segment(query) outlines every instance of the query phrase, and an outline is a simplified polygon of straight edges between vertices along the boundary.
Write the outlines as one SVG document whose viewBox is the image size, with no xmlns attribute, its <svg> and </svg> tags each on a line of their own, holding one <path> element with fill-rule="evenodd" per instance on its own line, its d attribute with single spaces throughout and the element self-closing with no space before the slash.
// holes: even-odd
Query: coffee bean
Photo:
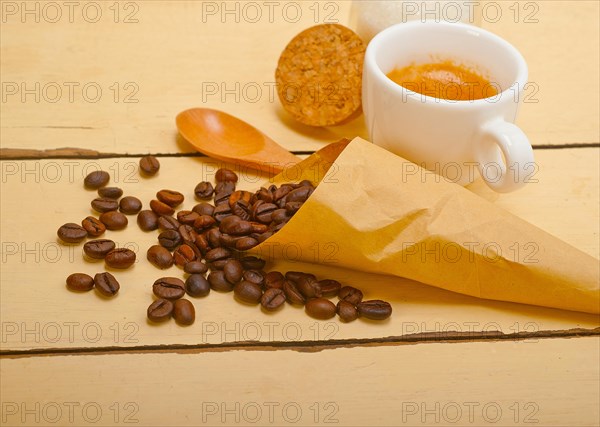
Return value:
<svg viewBox="0 0 600 427">
<path fill-rule="evenodd" d="M 87 216 L 82 222 L 82 226 L 87 232 L 90 237 L 98 237 L 102 235 L 107 230 L 103 223 L 96 218 L 91 216 Z"/>
<path fill-rule="evenodd" d="M 266 203 L 271 203 L 273 200 L 273 196 L 272 192 L 262 187 L 256 192 L 256 195 L 257 199 L 262 201 Z"/>
<path fill-rule="evenodd" d="M 189 262 L 196 260 L 196 255 L 193 249 L 187 244 L 183 244 L 177 248 L 173 254 L 173 259 L 176 265 L 183 268 L 183 266 Z"/>
<path fill-rule="evenodd" d="M 207 272 L 208 270 L 208 266 L 204 263 L 202 261 L 196 260 L 185 264 L 184 268 L 184 272 L 188 273 L 189 274 L 203 274 Z"/>
<path fill-rule="evenodd" d="M 267 262 L 259 258 L 252 256 L 245 256 L 240 259 L 240 263 L 241 262 L 244 269 L 262 270 L 265 266 Z"/>
<path fill-rule="evenodd" d="M 223 260 L 219 260 L 212 262 L 211 261 L 208 265 L 211 271 L 212 270 L 222 270 L 229 259 L 221 259 Z"/>
<path fill-rule="evenodd" d="M 169 250 L 173 250 L 177 248 L 182 242 L 182 238 L 178 231 L 174 230 L 167 230 L 160 233 L 158 237 L 159 244 Z"/>
<path fill-rule="evenodd" d="M 84 292 L 93 289 L 94 285 L 94 279 L 90 276 L 86 274 L 82 273 L 75 273 L 67 276 L 66 282 L 67 288 L 73 291 L 80 292 Z"/>
<path fill-rule="evenodd" d="M 206 253 L 205 257 L 206 261 L 211 262 L 231 257 L 232 253 L 227 249 L 223 248 L 215 248 Z"/>
<path fill-rule="evenodd" d="M 340 300 L 344 300 L 356 305 L 362 301 L 363 295 L 360 290 L 350 286 L 343 286 L 338 293 L 338 297 Z"/>
<path fill-rule="evenodd" d="M 173 214 L 175 211 L 172 207 L 158 200 L 151 200 L 150 205 L 151 210 L 157 214 L 158 215 L 165 215 L 169 216 Z"/>
<path fill-rule="evenodd" d="M 112 240 L 104 239 L 99 239 L 86 242 L 83 247 L 84 253 L 89 257 L 95 259 L 104 259 L 109 252 L 116 248 L 116 244 Z"/>
<path fill-rule="evenodd" d="M 284 206 L 284 209 L 290 214 L 294 214 L 302 207 L 303 203 L 304 202 L 286 202 Z"/>
<path fill-rule="evenodd" d="M 182 238 L 183 242 L 188 244 L 191 246 L 195 245 L 195 241 L 198 235 L 194 228 L 193 227 L 189 225 L 183 224 L 178 229 L 178 231 Z"/>
<path fill-rule="evenodd" d="M 283 224 L 287 222 L 291 217 L 290 213 L 284 209 L 278 209 L 274 211 L 273 210 L 271 217 L 272 222 L 276 224 Z"/>
<path fill-rule="evenodd" d="M 189 300 L 183 299 L 178 299 L 174 304 L 173 317 L 178 324 L 187 326 L 193 324 L 195 320 L 195 310 L 193 304 Z"/>
<path fill-rule="evenodd" d="M 201 274 L 192 274 L 185 280 L 185 287 L 187 294 L 193 297 L 203 297 L 208 295 L 210 291 L 210 284 L 206 278 Z"/>
<path fill-rule="evenodd" d="M 111 212 L 106 212 L 100 215 L 99 219 L 105 226 L 109 230 L 121 230 L 125 228 L 128 224 L 128 220 L 126 216 L 120 212 L 114 211 L 109 211 Z"/>
<path fill-rule="evenodd" d="M 358 313 L 363 317 L 373 320 L 382 320 L 386 319 L 391 316 L 392 312 L 392 307 L 388 302 L 380 300 L 361 301 L 357 306 Z"/>
<path fill-rule="evenodd" d="M 266 232 L 261 234 L 257 237 L 257 241 L 260 243 L 261 243 L 265 241 L 274 234 L 272 231 L 268 231 Z"/>
<path fill-rule="evenodd" d="M 95 289 L 101 294 L 108 297 L 111 297 L 117 294 L 120 288 L 119 284 L 115 277 L 111 274 L 107 272 L 102 272 L 104 273 L 99 273 L 94 276 L 94 281 Z"/>
<path fill-rule="evenodd" d="M 219 292 L 229 292 L 233 289 L 234 285 L 228 282 L 225 277 L 223 270 L 212 270 L 208 276 L 208 280 L 212 289 Z"/>
<path fill-rule="evenodd" d="M 195 242 L 194 242 L 196 246 L 200 251 L 203 256 L 210 250 L 210 247 L 207 239 L 204 234 L 198 234 L 195 239 Z"/>
<path fill-rule="evenodd" d="M 179 206 L 184 200 L 184 195 L 176 191 L 163 189 L 159 191 L 156 195 L 158 200 L 164 203 L 173 208 Z"/>
<path fill-rule="evenodd" d="M 209 230 L 206 232 L 206 239 L 207 237 L 209 243 L 212 248 L 218 248 L 220 245 L 221 233 L 218 228 L 214 228 Z"/>
<path fill-rule="evenodd" d="M 306 302 L 304 297 L 297 288 L 295 284 L 291 280 L 286 280 L 283 285 L 283 289 L 285 293 L 287 301 L 293 304 L 302 305 Z"/>
<path fill-rule="evenodd" d="M 115 211 L 119 208 L 119 203 L 116 199 L 102 198 L 95 198 L 91 203 L 92 208 L 96 211 L 102 213 L 111 211 Z"/>
<path fill-rule="evenodd" d="M 321 286 L 320 288 L 319 282 L 309 277 L 303 277 L 296 282 L 297 288 L 303 295 L 307 300 L 313 298 L 320 298 L 322 295 Z"/>
<path fill-rule="evenodd" d="M 249 236 L 256 238 L 254 235 L 259 235 L 268 231 L 268 227 L 267 225 L 256 222 L 250 222 L 252 229 L 252 234 Z"/>
<path fill-rule="evenodd" d="M 312 193 L 314 191 L 312 187 L 307 186 L 303 186 L 295 189 L 288 193 L 285 197 L 286 203 L 295 202 L 305 202 Z"/>
<path fill-rule="evenodd" d="M 173 257 L 171 253 L 167 249 L 162 246 L 158 245 L 153 245 L 148 249 L 147 254 L 147 260 L 151 263 L 156 267 L 160 269 L 167 269 L 173 265 Z"/>
<path fill-rule="evenodd" d="M 201 215 L 205 215 L 212 216 L 214 211 L 214 206 L 208 203 L 203 202 L 194 206 L 192 210 L 198 214 Z"/>
<path fill-rule="evenodd" d="M 305 306 L 305 310 L 308 315 L 314 318 L 322 320 L 326 320 L 331 318 L 335 316 L 336 312 L 336 306 L 332 302 L 327 299 L 323 298 L 315 298 L 307 301 Z"/>
<path fill-rule="evenodd" d="M 161 215 L 158 219 L 158 227 L 161 231 L 170 230 L 178 230 L 181 225 L 174 217 L 166 215 Z"/>
<path fill-rule="evenodd" d="M 300 279 L 307 278 L 314 280 L 316 280 L 316 276 L 312 274 L 308 273 L 293 271 L 289 271 L 285 273 L 285 278 L 294 282 L 298 282 Z"/>
<path fill-rule="evenodd" d="M 223 168 L 220 169 L 216 171 L 215 180 L 218 182 L 230 182 L 237 183 L 238 181 L 238 177 L 235 173 L 235 172 L 229 169 Z"/>
<path fill-rule="evenodd" d="M 101 198 L 105 198 L 118 199 L 123 195 L 123 191 L 121 188 L 115 187 L 103 187 L 98 189 L 98 194 Z"/>
<path fill-rule="evenodd" d="M 253 216 L 255 220 L 261 223 L 265 224 L 269 224 L 272 220 L 273 213 L 278 209 L 276 205 L 271 203 L 260 203 L 253 211 Z"/>
<path fill-rule="evenodd" d="M 265 274 L 259 271 L 255 270 L 247 270 L 243 272 L 243 277 L 242 275 L 243 280 L 262 286 L 264 284 L 265 278 Z"/>
<path fill-rule="evenodd" d="M 97 189 L 105 186 L 109 182 L 110 176 L 107 172 L 103 171 L 95 171 L 90 173 L 85 177 L 84 182 L 84 186 L 90 189 Z"/>
<path fill-rule="evenodd" d="M 218 205 L 215 209 L 213 215 L 214 219 L 218 222 L 221 222 L 223 219 L 232 215 L 232 213 L 231 209 L 227 203 L 225 203 Z"/>
<path fill-rule="evenodd" d="M 283 184 L 273 192 L 273 201 L 276 202 L 280 200 L 293 190 L 293 189 L 294 188 L 289 185 Z"/>
<path fill-rule="evenodd" d="M 274 288 L 269 288 L 264 293 L 261 298 L 261 304 L 265 309 L 269 311 L 273 311 L 279 308 L 285 303 L 286 299 L 285 293 L 282 289 Z"/>
<path fill-rule="evenodd" d="M 213 226 L 216 222 L 216 221 L 212 216 L 206 215 L 200 215 L 195 219 L 194 223 L 194 227 L 195 227 L 199 230 L 204 230 L 209 228 Z"/>
<path fill-rule="evenodd" d="M 138 198 L 131 196 L 127 196 L 122 198 L 119 203 L 119 207 L 121 212 L 128 215 L 132 215 L 136 214 L 141 211 L 142 207 L 142 202 Z"/>
<path fill-rule="evenodd" d="M 119 269 L 124 269 L 128 268 L 134 264 L 136 260 L 136 254 L 131 250 L 127 248 L 116 248 L 109 252 L 105 257 L 106 265 L 112 268 Z"/>
<path fill-rule="evenodd" d="M 225 193 L 229 194 L 233 193 L 236 189 L 236 182 L 224 181 L 222 182 L 217 182 L 214 191 L 214 195 L 218 194 L 219 193 Z"/>
<path fill-rule="evenodd" d="M 229 234 L 235 236 L 244 236 L 252 233 L 253 228 L 250 222 L 241 219 L 237 216 L 229 216 L 222 220 L 219 226 L 221 233 Z"/>
<path fill-rule="evenodd" d="M 262 290 L 260 286 L 255 283 L 249 282 L 244 280 L 235 285 L 234 290 L 234 295 L 240 300 L 249 303 L 253 304 L 257 304 L 261 301 L 262 295 Z"/>
<path fill-rule="evenodd" d="M 158 229 L 158 216 L 153 211 L 149 210 L 143 210 L 138 214 L 137 219 L 137 223 L 141 230 L 146 231 L 152 231 Z"/>
<path fill-rule="evenodd" d="M 228 202 L 230 197 L 232 193 L 232 191 L 228 191 L 224 190 L 225 191 L 219 191 L 214 193 L 214 203 L 216 207 L 225 204 L 231 209 Z"/>
<path fill-rule="evenodd" d="M 228 248 L 235 248 L 237 241 L 242 237 L 229 236 L 231 235 L 225 234 L 221 234 L 220 242 L 220 246 L 222 246 Z"/>
<path fill-rule="evenodd" d="M 240 261 L 234 259 L 230 259 L 224 264 L 223 271 L 225 275 L 226 280 L 233 284 L 237 283 L 242 279 L 243 269 L 242 265 Z"/>
<path fill-rule="evenodd" d="M 325 279 L 318 282 L 320 286 L 323 297 L 333 297 L 337 296 L 341 288 L 341 284 L 337 281 L 329 279 Z"/>
<path fill-rule="evenodd" d="M 342 322 L 350 322 L 358 318 L 359 314 L 357 308 L 351 303 L 347 301 L 341 300 L 337 304 L 336 310 Z"/>
<path fill-rule="evenodd" d="M 250 201 L 252 197 L 252 193 L 251 193 L 247 191 L 243 191 L 239 190 L 240 191 L 234 191 L 230 196 L 228 202 L 231 208 L 232 208 L 239 202 L 244 202 L 246 206 L 250 206 Z"/>
<path fill-rule="evenodd" d="M 78 243 L 85 239 L 88 233 L 83 227 L 77 224 L 73 223 L 68 223 L 63 225 L 58 229 L 57 234 L 60 239 L 64 242 L 69 243 Z"/>
<path fill-rule="evenodd" d="M 177 213 L 177 219 L 180 224 L 190 225 L 194 225 L 194 221 L 201 216 L 197 213 L 192 211 L 186 210 L 182 210 L 178 212 Z"/>
<path fill-rule="evenodd" d="M 148 307 L 147 312 L 147 318 L 153 322 L 162 322 L 170 319 L 173 313 L 174 308 L 174 304 L 170 301 L 166 299 L 161 298 L 156 300 Z"/>
<path fill-rule="evenodd" d="M 285 281 L 285 276 L 280 272 L 276 271 L 272 271 L 267 273 L 265 277 L 264 284 L 265 288 L 270 288 L 283 289 L 283 285 Z"/>
<path fill-rule="evenodd" d="M 145 175 L 152 176 L 158 172 L 160 168 L 160 164 L 157 158 L 153 156 L 145 156 L 140 159 L 139 164 L 140 172 Z"/>
<path fill-rule="evenodd" d="M 202 181 L 204 182 L 201 182 L 195 187 L 194 192 L 197 198 L 202 199 L 208 199 L 212 197 L 214 191 L 213 186 L 210 182 Z"/>
<path fill-rule="evenodd" d="M 155 281 L 153 285 L 153 293 L 160 298 L 172 300 L 180 298 L 185 295 L 185 286 L 184 282 L 180 279 L 173 277 L 164 277 Z"/>
<path fill-rule="evenodd" d="M 251 237 L 241 237 L 236 243 L 236 249 L 240 251 L 246 251 L 253 248 L 258 245 L 258 241 L 255 239 Z"/>
</svg>

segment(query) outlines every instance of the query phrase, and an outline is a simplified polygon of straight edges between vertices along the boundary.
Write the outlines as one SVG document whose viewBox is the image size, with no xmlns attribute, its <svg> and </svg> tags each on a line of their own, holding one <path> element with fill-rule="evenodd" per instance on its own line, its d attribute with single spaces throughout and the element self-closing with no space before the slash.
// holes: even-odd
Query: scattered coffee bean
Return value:
<svg viewBox="0 0 600 427">
<path fill-rule="evenodd" d="M 105 296 L 111 297 L 117 294 L 120 288 L 119 284 L 115 277 L 111 273 L 105 272 L 99 273 L 94 276 L 94 283 L 96 291 Z"/>
<path fill-rule="evenodd" d="M 257 246 L 259 242 L 255 239 L 252 237 L 243 237 L 236 241 L 236 249 L 239 251 L 246 251 Z"/>
<path fill-rule="evenodd" d="M 231 259 L 226 261 L 225 265 L 223 267 L 223 271 L 225 275 L 226 280 L 233 284 L 237 283 L 242 279 L 243 269 L 242 265 L 240 261 L 233 259 Z"/>
<path fill-rule="evenodd" d="M 190 325 L 194 323 L 195 319 L 195 310 L 193 304 L 189 300 L 185 299 L 177 299 L 174 303 L 173 317 L 178 324 L 183 325 Z"/>
<path fill-rule="evenodd" d="M 99 213 L 103 213 L 111 211 L 115 211 L 119 208 L 119 203 L 117 200 L 108 198 L 95 198 L 91 203 L 92 208 Z"/>
<path fill-rule="evenodd" d="M 178 220 L 171 216 L 165 215 L 161 215 L 158 219 L 158 226 L 159 230 L 163 231 L 168 230 L 178 230 L 181 225 Z"/>
<path fill-rule="evenodd" d="M 282 289 L 274 288 L 268 288 L 264 293 L 261 298 L 261 303 L 262 307 L 269 311 L 273 311 L 279 308 L 285 303 L 286 299 L 285 293 Z"/>
<path fill-rule="evenodd" d="M 209 244 L 212 248 L 216 248 L 220 246 L 221 234 L 221 233 L 218 228 L 212 228 L 206 232 L 206 237 L 208 240 Z"/>
<path fill-rule="evenodd" d="M 84 186 L 90 189 L 97 189 L 105 186 L 109 182 L 110 176 L 107 172 L 103 171 L 95 171 L 90 173 L 85 177 L 84 182 Z"/>
<path fill-rule="evenodd" d="M 298 282 L 300 279 L 304 278 L 308 278 L 316 281 L 316 276 L 312 274 L 308 273 L 293 271 L 289 271 L 285 273 L 285 278 L 294 282 Z"/>
<path fill-rule="evenodd" d="M 231 257 L 232 255 L 231 251 L 225 248 L 219 247 L 216 248 L 211 250 L 205 255 L 205 260 L 209 262 L 213 262 L 219 260 L 225 259 Z"/>
<path fill-rule="evenodd" d="M 210 250 L 210 246 L 206 237 L 202 234 L 198 234 L 196 237 L 195 242 L 194 242 L 196 246 L 199 250 L 203 256 Z"/>
<path fill-rule="evenodd" d="M 228 282 L 225 277 L 223 270 L 212 270 L 208 276 L 208 280 L 212 289 L 219 292 L 228 292 L 233 291 L 234 285 Z"/>
<path fill-rule="evenodd" d="M 233 215 L 223 219 L 220 224 L 218 229 L 223 233 L 228 234 L 236 236 L 244 236 L 252 233 L 252 226 L 250 222 L 243 220 L 238 216 Z"/>
<path fill-rule="evenodd" d="M 105 257 L 106 265 L 112 268 L 119 269 L 124 269 L 128 268 L 134 264 L 136 260 L 136 254 L 131 250 L 127 248 L 116 248 L 109 252 Z"/>
<path fill-rule="evenodd" d="M 177 248 L 173 254 L 174 263 L 178 266 L 183 268 L 185 264 L 196 260 L 196 255 L 192 247 L 187 244 L 183 244 Z"/>
<path fill-rule="evenodd" d="M 203 274 L 207 272 L 208 270 L 208 266 L 204 263 L 202 261 L 196 260 L 185 264 L 184 268 L 184 272 L 188 273 L 189 274 Z"/>
<path fill-rule="evenodd" d="M 337 296 L 341 288 L 341 284 L 338 281 L 329 279 L 325 279 L 318 282 L 321 289 L 322 296 L 328 298 Z"/>
<path fill-rule="evenodd" d="M 173 214 L 175 211 L 172 207 L 158 200 L 151 200 L 150 205 L 151 210 L 157 214 L 158 215 L 165 215 L 169 216 Z"/>
<path fill-rule="evenodd" d="M 322 320 L 326 320 L 331 318 L 335 316 L 336 312 L 336 306 L 332 302 L 327 299 L 323 298 L 315 298 L 307 301 L 305 306 L 305 310 L 308 315 L 314 318 Z"/>
<path fill-rule="evenodd" d="M 258 258 L 254 256 L 245 256 L 240 259 L 240 263 L 241 262 L 244 269 L 262 270 L 265 266 L 267 262 L 262 259 Z"/>
<path fill-rule="evenodd" d="M 243 280 L 262 286 L 264 284 L 265 276 L 266 275 L 261 272 L 256 270 L 247 270 L 243 272 L 243 277 L 242 275 Z"/>
<path fill-rule="evenodd" d="M 98 194 L 101 198 L 105 198 L 118 199 L 123 195 L 123 191 L 121 188 L 115 187 L 103 187 L 98 189 Z"/>
<path fill-rule="evenodd" d="M 261 286 L 255 283 L 249 282 L 244 280 L 235 285 L 234 290 L 234 295 L 242 301 L 253 304 L 257 304 L 261 301 L 262 295 L 262 291 Z"/>
<path fill-rule="evenodd" d="M 198 236 L 197 232 L 195 230 L 192 226 L 184 224 L 178 228 L 178 231 L 182 238 L 183 242 L 188 244 L 193 247 Z"/>
<path fill-rule="evenodd" d="M 138 226 L 144 231 L 152 231 L 158 229 L 158 221 L 159 217 L 153 211 L 149 210 L 143 210 L 138 214 L 137 219 Z"/>
<path fill-rule="evenodd" d="M 386 319 L 391 316 L 392 312 L 392 307 L 388 302 L 380 300 L 371 300 L 358 303 L 357 308 L 359 314 L 363 317 L 373 320 L 382 320 Z"/>
<path fill-rule="evenodd" d="M 182 242 L 182 238 L 178 231 L 174 230 L 167 230 L 160 233 L 158 237 L 159 244 L 169 250 L 173 250 L 177 248 Z"/>
<path fill-rule="evenodd" d="M 343 300 L 338 301 L 336 309 L 341 321 L 344 322 L 350 322 L 358 318 L 359 314 L 357 309 L 354 304 Z"/>
<path fill-rule="evenodd" d="M 204 202 L 199 204 L 198 204 L 193 207 L 192 211 L 197 213 L 199 215 L 205 215 L 212 216 L 214 212 L 214 206 L 208 203 Z"/>
<path fill-rule="evenodd" d="M 220 169 L 216 171 L 215 180 L 218 182 L 230 182 L 237 183 L 238 181 L 238 177 L 235 172 L 229 169 L 223 168 Z"/>
<path fill-rule="evenodd" d="M 185 295 L 185 286 L 184 282 L 180 279 L 172 277 L 164 277 L 155 281 L 153 285 L 153 293 L 160 298 L 172 300 L 180 298 Z"/>
<path fill-rule="evenodd" d="M 94 279 L 90 276 L 86 274 L 82 273 L 75 273 L 67 276 L 66 282 L 67 288 L 73 291 L 80 292 L 84 292 L 93 289 L 94 285 Z"/>
<path fill-rule="evenodd" d="M 131 196 L 126 196 L 121 199 L 119 203 L 119 208 L 121 212 L 128 215 L 132 215 L 136 214 L 140 212 L 142 208 L 142 202 L 138 198 Z"/>
<path fill-rule="evenodd" d="M 88 233 L 85 228 L 77 224 L 73 223 L 68 223 L 63 225 L 58 229 L 57 234 L 60 239 L 64 242 L 69 243 L 78 243 L 84 240 Z"/>
<path fill-rule="evenodd" d="M 184 200 L 184 195 L 176 191 L 164 189 L 157 192 L 156 196 L 158 200 L 164 203 L 173 208 L 179 206 Z"/>
<path fill-rule="evenodd" d="M 154 175 L 158 172 L 160 168 L 160 164 L 157 158 L 153 156 L 145 156 L 140 159 L 139 165 L 140 171 L 144 174 L 150 176 Z"/>
<path fill-rule="evenodd" d="M 153 245 L 148 249 L 147 254 L 147 260 L 151 263 L 156 267 L 160 269 L 167 269 L 173 265 L 173 257 L 169 250 L 159 245 Z"/>
<path fill-rule="evenodd" d="M 318 281 L 315 280 L 310 277 L 305 276 L 300 279 L 296 282 L 297 289 L 302 293 L 306 300 L 313 298 L 320 298 L 322 295 L 322 291 Z"/>
<path fill-rule="evenodd" d="M 193 211 L 184 210 L 177 212 L 177 219 L 180 224 L 190 225 L 194 225 L 195 221 L 200 217 L 200 215 Z"/>
<path fill-rule="evenodd" d="M 174 307 L 173 303 L 166 299 L 161 298 L 156 300 L 148 307 L 147 312 L 147 318 L 153 322 L 162 322 L 170 319 L 173 313 Z"/>
<path fill-rule="evenodd" d="M 83 247 L 84 253 L 89 257 L 95 259 L 104 259 L 109 252 L 116 248 L 116 244 L 112 240 L 104 239 L 99 239 L 86 242 Z"/>
<path fill-rule="evenodd" d="M 227 203 L 222 203 L 224 204 L 217 205 L 215 209 L 213 214 L 213 218 L 218 222 L 220 223 L 223 219 L 232 215 L 233 215 L 231 209 Z"/>
<path fill-rule="evenodd" d="M 286 280 L 283 285 L 283 289 L 286 296 L 287 301 L 292 304 L 302 305 L 306 302 L 304 297 L 297 288 L 295 284 L 291 280 Z"/>
<path fill-rule="evenodd" d="M 197 198 L 200 199 L 208 199 L 212 197 L 214 190 L 213 185 L 209 182 L 204 181 L 202 182 L 201 182 L 195 187 L 194 192 Z"/>
<path fill-rule="evenodd" d="M 267 273 L 265 277 L 264 284 L 265 288 L 270 289 L 268 288 L 283 289 L 283 285 L 285 281 L 285 276 L 280 272 L 276 271 L 272 271 Z"/>
<path fill-rule="evenodd" d="M 126 216 L 120 212 L 116 211 L 109 211 L 111 212 L 106 212 L 100 215 L 99 219 L 105 226 L 109 230 L 121 230 L 125 228 L 128 224 L 128 220 Z"/>
<path fill-rule="evenodd" d="M 344 300 L 356 305 L 362 301 L 363 296 L 362 292 L 358 289 L 350 286 L 345 286 L 340 289 L 338 293 L 338 297 L 340 300 Z"/>
<path fill-rule="evenodd" d="M 201 231 L 209 228 L 213 226 L 216 222 L 216 221 L 212 216 L 206 215 L 199 215 L 195 220 L 193 225 L 198 229 Z"/>
<path fill-rule="evenodd" d="M 87 232 L 88 236 L 93 237 L 98 237 L 102 235 L 106 230 L 106 228 L 102 222 L 96 218 L 91 216 L 87 216 L 82 222 L 82 226 Z"/>
<path fill-rule="evenodd" d="M 192 274 L 185 280 L 185 287 L 187 294 L 193 297 L 202 297 L 207 296 L 210 292 L 211 286 L 207 279 L 201 274 Z"/>
</svg>

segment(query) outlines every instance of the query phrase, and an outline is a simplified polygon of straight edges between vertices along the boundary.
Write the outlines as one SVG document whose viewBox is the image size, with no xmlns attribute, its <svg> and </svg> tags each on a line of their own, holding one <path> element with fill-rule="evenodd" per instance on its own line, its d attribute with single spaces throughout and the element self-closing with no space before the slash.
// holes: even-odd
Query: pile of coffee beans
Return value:
<svg viewBox="0 0 600 427">
<path fill-rule="evenodd" d="M 116 187 L 106 187 L 109 181 L 108 173 L 100 171 L 91 173 L 84 180 L 85 187 L 98 190 L 98 197 L 91 202 L 92 208 L 100 214 L 98 219 L 90 215 L 80 224 L 68 223 L 59 228 L 58 237 L 66 243 L 80 243 L 87 237 L 95 238 L 83 244 L 84 255 L 92 259 L 103 259 L 108 267 L 122 270 L 130 267 L 136 261 L 136 254 L 128 248 L 118 248 L 111 239 L 97 239 L 107 230 L 121 230 L 129 224 L 126 215 L 137 214 L 137 223 L 142 231 L 158 231 L 157 244 L 151 246 L 146 253 L 147 260 L 158 269 L 164 270 L 176 265 L 186 273 L 185 280 L 175 277 L 161 277 L 153 283 L 152 290 L 156 298 L 147 309 L 147 318 L 153 322 L 163 322 L 173 317 L 179 325 L 191 325 L 195 319 L 195 309 L 190 301 L 183 298 L 186 294 L 192 298 L 205 297 L 212 291 L 231 292 L 240 303 L 262 306 L 265 311 L 276 311 L 286 303 L 304 306 L 307 314 L 315 319 L 330 319 L 337 314 L 342 322 L 349 322 L 361 317 L 381 321 L 391 316 L 392 308 L 388 302 L 378 300 L 364 301 L 360 290 L 329 279 L 318 280 L 311 273 L 265 271 L 265 261 L 253 256 L 247 256 L 243 253 L 263 242 L 282 228 L 302 206 L 315 189 L 310 181 L 275 185 L 252 192 L 237 190 L 238 176 L 231 170 L 222 168 L 216 172 L 214 184 L 204 181 L 195 186 L 194 193 L 199 202 L 190 210 L 176 210 L 185 200 L 183 193 L 167 189 L 160 190 L 149 204 L 150 209 L 142 210 L 142 202 L 134 196 L 123 196 L 123 191 Z M 118 292 L 119 284 L 111 273 L 101 273 L 94 278 L 76 272 L 67 279 L 67 288 L 79 291 L 90 290 L 95 287 L 102 295 L 111 296 Z M 149 156 L 140 160 L 140 173 L 150 176 L 158 172 L 160 165 L 155 157 Z M 337 305 L 329 299 L 338 297 Z"/>
</svg>

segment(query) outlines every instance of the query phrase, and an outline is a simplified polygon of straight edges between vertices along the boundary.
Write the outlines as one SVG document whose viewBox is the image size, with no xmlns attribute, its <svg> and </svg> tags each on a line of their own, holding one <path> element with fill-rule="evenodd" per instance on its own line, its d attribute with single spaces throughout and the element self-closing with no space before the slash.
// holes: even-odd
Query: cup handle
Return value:
<svg viewBox="0 0 600 427">
<path fill-rule="evenodd" d="M 474 140 L 475 159 L 482 177 L 488 186 L 498 192 L 510 192 L 516 190 L 524 185 L 531 170 L 531 166 L 534 161 L 533 150 L 527 137 L 521 129 L 512 123 L 502 120 L 489 122 L 482 127 L 478 135 Z"/>
</svg>

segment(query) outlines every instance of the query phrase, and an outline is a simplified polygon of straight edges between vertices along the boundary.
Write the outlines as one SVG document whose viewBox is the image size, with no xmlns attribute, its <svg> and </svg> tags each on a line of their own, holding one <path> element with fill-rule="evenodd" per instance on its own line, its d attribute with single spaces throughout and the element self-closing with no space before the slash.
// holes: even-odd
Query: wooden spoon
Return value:
<svg viewBox="0 0 600 427">
<path fill-rule="evenodd" d="M 199 151 L 211 157 L 273 174 L 277 173 L 298 163 L 301 159 L 292 154 L 260 131 L 249 124 L 224 112 L 212 109 L 200 108 L 195 108 L 181 112 L 176 119 L 177 128 L 182 136 Z"/>
</svg>

